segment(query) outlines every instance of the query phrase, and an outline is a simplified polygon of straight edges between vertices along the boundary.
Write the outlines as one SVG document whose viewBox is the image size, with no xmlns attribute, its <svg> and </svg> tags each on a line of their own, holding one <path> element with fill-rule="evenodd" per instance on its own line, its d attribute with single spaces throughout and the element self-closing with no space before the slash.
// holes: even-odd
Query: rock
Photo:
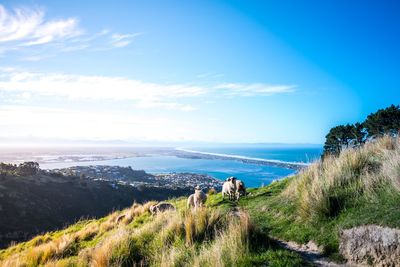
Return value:
<svg viewBox="0 0 400 267">
<path fill-rule="evenodd" d="M 400 230 L 391 228 L 372 225 L 367 225 L 344 230 L 340 233 L 340 239 L 339 252 L 351 263 L 362 264 L 385 267 L 400 266 Z"/>
</svg>

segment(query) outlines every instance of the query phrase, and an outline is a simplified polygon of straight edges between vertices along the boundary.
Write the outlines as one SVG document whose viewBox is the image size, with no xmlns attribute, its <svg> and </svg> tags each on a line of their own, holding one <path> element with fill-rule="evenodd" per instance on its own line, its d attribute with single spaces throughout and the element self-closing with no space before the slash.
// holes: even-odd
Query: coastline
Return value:
<svg viewBox="0 0 400 267">
<path fill-rule="evenodd" d="M 272 181 L 296 173 L 308 165 L 307 163 L 299 162 L 288 162 L 277 160 L 271 160 L 259 158 L 254 158 L 238 155 L 229 155 L 199 151 L 181 148 L 165 148 L 161 149 L 143 149 L 140 151 L 118 151 L 114 150 L 110 153 L 107 151 L 94 151 L 97 153 L 71 153 L 65 154 L 58 151 L 50 154 L 43 153 L 31 156 L 31 158 L 35 158 L 40 164 L 41 168 L 50 170 L 82 166 L 115 166 L 126 167 L 130 166 L 136 170 L 144 170 L 148 173 L 155 175 L 160 174 L 164 175 L 180 173 L 207 174 L 219 180 L 224 180 L 230 176 L 236 176 L 245 181 L 248 186 L 253 187 L 257 187 L 263 184 L 268 184 Z"/>
<path fill-rule="evenodd" d="M 252 164 L 256 164 L 283 168 L 295 170 L 300 170 L 310 165 L 312 163 L 296 162 L 289 162 L 278 160 L 266 159 L 260 158 L 246 157 L 248 156 L 235 155 L 216 153 L 197 151 L 187 149 L 183 148 L 175 148 L 175 151 L 178 151 L 175 156 L 179 157 L 196 159 L 194 158 L 209 159 L 235 160 L 247 164 L 245 163 Z"/>
</svg>

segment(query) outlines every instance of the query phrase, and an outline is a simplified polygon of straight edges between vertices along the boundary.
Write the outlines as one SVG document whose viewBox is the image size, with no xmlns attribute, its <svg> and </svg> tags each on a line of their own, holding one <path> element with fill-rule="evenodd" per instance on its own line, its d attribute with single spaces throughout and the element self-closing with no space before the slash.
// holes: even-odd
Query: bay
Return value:
<svg viewBox="0 0 400 267">
<path fill-rule="evenodd" d="M 244 181 L 248 187 L 258 187 L 262 185 L 267 185 L 274 180 L 294 174 L 295 170 L 265 165 L 245 163 L 235 160 L 213 159 L 193 159 L 153 154 L 148 156 L 106 160 L 98 161 L 74 162 L 41 163 L 41 167 L 47 169 L 64 168 L 74 166 L 104 165 L 119 166 L 130 166 L 134 169 L 140 169 L 153 174 L 159 173 L 188 172 L 202 174 L 206 174 L 217 178 L 223 180 L 230 176 L 234 176 Z M 309 162 L 319 157 L 319 148 L 232 148 L 192 148 L 201 151 L 215 153 L 221 153 L 229 155 L 237 155 L 267 159 L 295 162 Z"/>
</svg>

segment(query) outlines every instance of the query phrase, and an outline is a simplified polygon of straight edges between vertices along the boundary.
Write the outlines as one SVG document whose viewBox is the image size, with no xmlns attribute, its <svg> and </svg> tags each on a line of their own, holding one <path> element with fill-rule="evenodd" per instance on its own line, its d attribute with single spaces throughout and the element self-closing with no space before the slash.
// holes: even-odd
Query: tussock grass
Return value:
<svg viewBox="0 0 400 267">
<path fill-rule="evenodd" d="M 104 219 L 96 220 L 82 221 L 63 230 L 36 237 L 30 241 L 19 244 L 2 251 L 0 255 L 0 266 L 40 266 L 44 265 L 49 266 L 87 266 L 88 261 L 92 256 L 92 250 L 84 248 L 94 246 L 102 240 L 107 238 L 107 236 L 113 236 L 113 231 L 118 228 L 127 226 L 136 218 L 147 212 L 151 202 L 144 205 L 135 204 L 131 207 L 120 212 L 115 212 L 111 214 Z M 116 233 L 115 238 L 119 236 Z M 122 219 L 118 220 L 119 216 Z"/>
<path fill-rule="evenodd" d="M 222 214 L 214 210 L 202 209 L 195 213 L 189 211 L 181 212 L 169 211 L 156 215 L 153 219 L 142 226 L 137 228 L 125 228 L 121 234 L 113 234 L 110 238 L 106 240 L 92 252 L 92 258 L 87 264 L 97 266 L 146 266 L 150 265 L 163 266 L 175 266 L 180 264 L 187 266 L 188 261 L 192 262 L 196 255 L 197 247 L 201 246 L 204 240 L 211 242 L 218 231 L 224 231 L 224 226 L 218 223 L 222 220 Z"/>
<path fill-rule="evenodd" d="M 295 177 L 283 194 L 285 197 L 293 199 L 297 201 L 299 206 L 299 215 L 304 219 L 308 218 L 313 220 L 317 217 L 335 217 L 344 209 L 350 208 L 367 199 L 374 199 L 377 194 L 382 191 L 400 192 L 400 138 L 384 137 L 368 143 L 361 147 L 356 149 L 349 149 L 345 150 L 337 157 L 328 157 L 321 161 L 315 163 Z"/>
<path fill-rule="evenodd" d="M 177 211 L 167 211 L 151 217 L 148 208 L 156 202 L 149 202 L 142 205 L 135 203 L 128 209 L 113 212 L 108 216 L 98 220 L 81 221 L 63 230 L 39 236 L 30 241 L 18 244 L 0 252 L 0 266 L 10 267 L 19 266 L 78 267 L 148 266 L 306 266 L 303 260 L 296 254 L 277 248 L 269 235 L 283 239 L 306 243 L 311 240 L 322 246 L 326 255 L 337 256 L 338 240 L 339 232 L 343 229 L 370 223 L 400 228 L 400 211 L 397 206 L 400 201 L 400 138 L 383 137 L 366 144 L 360 148 L 344 150 L 338 157 L 327 157 L 322 161 L 317 161 L 297 175 L 258 189 L 249 189 L 249 195 L 240 199 L 238 208 L 236 203 L 222 199 L 221 195 L 210 192 L 205 207 L 195 211 L 187 210 L 185 197 L 168 201 L 176 207 Z"/>
<path fill-rule="evenodd" d="M 251 266 L 253 256 L 269 249 L 269 240 L 265 233 L 251 223 L 248 213 L 238 210 L 232 212 L 226 208 L 220 209 L 212 207 L 203 208 L 193 211 L 185 208 L 185 199 L 173 200 L 177 207 L 182 207 L 175 211 L 167 211 L 152 217 L 148 211 L 151 202 L 143 205 L 135 204 L 130 208 L 119 212 L 115 212 L 100 220 L 94 220 L 83 223 L 73 231 L 69 228 L 62 236 L 57 232 L 56 238 L 42 243 L 41 239 L 48 240 L 44 238 L 37 238 L 31 241 L 31 246 L 27 247 L 16 253 L 4 258 L 0 263 L 1 266 L 46 266 L 50 267 L 79 266 L 104 267 L 119 266 Z M 267 264 L 265 257 L 259 257 L 258 263 Z"/>
<path fill-rule="evenodd" d="M 271 184 L 267 187 L 250 190 L 251 195 L 239 201 L 241 207 L 248 211 L 253 221 L 259 226 L 268 229 L 270 235 L 279 239 L 295 241 L 304 244 L 311 240 L 315 241 L 323 250 L 326 254 L 337 259 L 341 259 L 338 254 L 339 234 L 341 230 L 365 224 L 376 224 L 391 227 L 400 228 L 400 211 L 399 207 L 400 199 L 400 138 L 383 137 L 372 141 L 359 148 L 345 150 L 337 157 L 328 157 L 321 161 L 316 162 L 296 175 Z"/>
<path fill-rule="evenodd" d="M 215 241 L 209 247 L 203 247 L 197 257 L 194 257 L 193 266 L 236 266 L 243 256 L 249 253 L 249 243 L 250 223 L 248 215 L 242 212 L 239 217 L 229 222 L 226 231 L 218 232 Z"/>
</svg>

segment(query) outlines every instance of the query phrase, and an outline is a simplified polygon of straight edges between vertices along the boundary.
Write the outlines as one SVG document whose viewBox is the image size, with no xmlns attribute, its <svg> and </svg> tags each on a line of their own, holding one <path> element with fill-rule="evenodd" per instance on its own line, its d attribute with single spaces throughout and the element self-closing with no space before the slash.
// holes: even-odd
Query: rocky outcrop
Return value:
<svg viewBox="0 0 400 267">
<path fill-rule="evenodd" d="M 341 233 L 339 249 L 341 254 L 351 263 L 385 267 L 400 266 L 400 230 L 396 229 L 372 225 L 367 225 L 344 230 Z"/>
</svg>

